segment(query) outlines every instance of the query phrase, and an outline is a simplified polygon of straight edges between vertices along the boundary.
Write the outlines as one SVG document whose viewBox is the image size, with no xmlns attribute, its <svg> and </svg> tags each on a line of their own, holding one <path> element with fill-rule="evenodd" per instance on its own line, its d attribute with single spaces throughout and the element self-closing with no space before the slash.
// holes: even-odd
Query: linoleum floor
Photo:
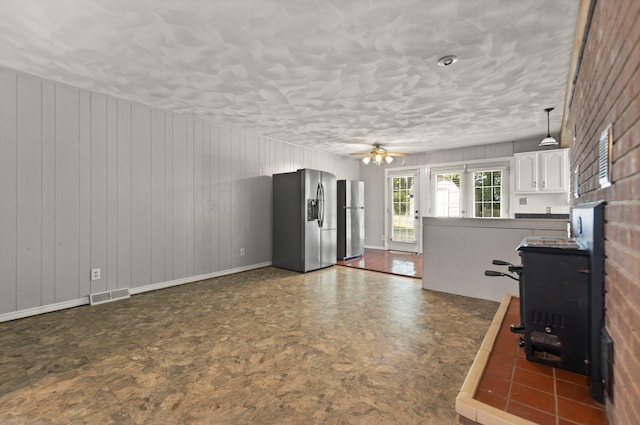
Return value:
<svg viewBox="0 0 640 425">
<path fill-rule="evenodd" d="M 0 423 L 5 424 L 318 424 L 455 424 L 454 400 L 497 308 L 497 303 L 422 290 L 419 280 L 337 266 L 304 275 L 270 267 L 141 294 L 125 300 L 94 306 L 83 306 L 0 324 Z"/>
</svg>

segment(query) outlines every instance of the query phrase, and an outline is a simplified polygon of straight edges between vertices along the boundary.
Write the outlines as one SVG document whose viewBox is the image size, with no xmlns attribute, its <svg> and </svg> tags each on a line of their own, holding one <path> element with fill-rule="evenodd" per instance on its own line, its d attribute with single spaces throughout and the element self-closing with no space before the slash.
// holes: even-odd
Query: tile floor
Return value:
<svg viewBox="0 0 640 425">
<path fill-rule="evenodd" d="M 113 424 L 139 425 L 184 424 L 253 424 L 354 424 L 453 425 L 456 421 L 455 398 L 496 311 L 497 303 L 422 290 L 420 280 L 344 267 L 333 267 L 304 274 L 269 267 L 142 294 L 127 299 L 92 307 L 84 306 L 8 322 L 0 323 L 0 423 L 4 425 Z"/>
<path fill-rule="evenodd" d="M 413 253 L 372 249 L 365 249 L 363 256 L 355 258 L 337 262 L 338 265 L 350 267 L 411 277 L 421 279 L 422 277 L 422 255 Z"/>
<path fill-rule="evenodd" d="M 509 325 L 520 322 L 518 298 L 513 297 L 510 304 L 474 398 L 479 401 L 542 425 L 606 425 L 607 421 L 604 406 L 595 401 L 591 396 L 586 376 L 528 361 L 525 357 L 524 348 L 518 348 L 518 336 L 509 331 Z"/>
</svg>

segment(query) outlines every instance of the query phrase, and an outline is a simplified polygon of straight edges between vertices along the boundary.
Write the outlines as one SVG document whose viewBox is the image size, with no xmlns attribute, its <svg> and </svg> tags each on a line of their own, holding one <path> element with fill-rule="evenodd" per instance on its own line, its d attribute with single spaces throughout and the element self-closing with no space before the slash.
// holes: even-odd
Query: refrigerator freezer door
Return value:
<svg viewBox="0 0 640 425">
<path fill-rule="evenodd" d="M 335 264 L 337 256 L 337 192 L 336 179 L 335 175 L 327 172 L 322 172 L 322 179 L 323 208 L 322 223 L 321 248 L 321 267 L 327 267 Z"/>
<path fill-rule="evenodd" d="M 319 213 L 309 210 L 311 208 L 320 208 L 319 198 L 321 183 L 321 172 L 316 170 L 308 169 L 304 169 L 299 171 L 303 188 L 304 206 L 306 210 L 304 216 L 305 218 L 303 239 L 304 249 L 301 255 L 301 259 L 303 267 L 301 271 L 305 272 L 317 269 L 321 267 L 321 234 L 318 219 Z"/>
<path fill-rule="evenodd" d="M 335 265 L 337 256 L 337 229 L 323 229 L 321 232 L 322 245 L 321 258 L 321 266 L 324 267 Z"/>
<path fill-rule="evenodd" d="M 338 236 L 337 259 L 343 259 L 355 257 L 362 255 L 364 251 L 364 182 L 349 180 L 339 180 L 338 185 Z"/>
<path fill-rule="evenodd" d="M 362 255 L 364 252 L 364 209 L 361 207 L 352 207 L 347 210 L 347 220 L 349 232 L 347 235 L 347 253 L 348 257 L 356 257 Z"/>
</svg>

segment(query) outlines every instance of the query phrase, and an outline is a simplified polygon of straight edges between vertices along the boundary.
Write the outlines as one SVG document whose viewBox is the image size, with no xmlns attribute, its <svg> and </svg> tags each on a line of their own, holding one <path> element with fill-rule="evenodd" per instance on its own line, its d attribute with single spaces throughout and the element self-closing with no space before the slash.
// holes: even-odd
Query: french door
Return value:
<svg viewBox="0 0 640 425">
<path fill-rule="evenodd" d="M 393 171 L 388 173 L 387 178 L 387 249 L 411 252 L 420 252 L 420 231 L 419 170 L 413 170 Z"/>
</svg>

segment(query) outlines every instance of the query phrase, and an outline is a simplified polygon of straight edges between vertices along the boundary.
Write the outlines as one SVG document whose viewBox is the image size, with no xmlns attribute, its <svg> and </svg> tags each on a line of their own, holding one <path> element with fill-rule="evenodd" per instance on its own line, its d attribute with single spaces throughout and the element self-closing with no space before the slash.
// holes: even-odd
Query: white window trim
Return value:
<svg viewBox="0 0 640 425">
<path fill-rule="evenodd" d="M 514 186 L 514 156 L 487 159 L 451 162 L 447 163 L 430 164 L 426 166 L 423 174 L 427 184 L 422 185 L 423 189 L 422 194 L 423 210 L 425 216 L 435 217 L 435 183 L 432 178 L 436 174 L 462 171 L 468 174 L 475 171 L 490 170 L 503 170 L 503 198 L 504 202 L 501 209 L 504 213 L 503 217 L 494 219 L 514 218 L 512 206 L 515 201 L 515 195 L 512 189 Z M 471 199 L 473 192 L 473 184 L 471 178 L 466 178 L 463 190 L 464 218 L 473 218 L 473 212 L 470 208 Z M 492 218 L 477 218 L 485 220 Z"/>
</svg>

